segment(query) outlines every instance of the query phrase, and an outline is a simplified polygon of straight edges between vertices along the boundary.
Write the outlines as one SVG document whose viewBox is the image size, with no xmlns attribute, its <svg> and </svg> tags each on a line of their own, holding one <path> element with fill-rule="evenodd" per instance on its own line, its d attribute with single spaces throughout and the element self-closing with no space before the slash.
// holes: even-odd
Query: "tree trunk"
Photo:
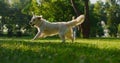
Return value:
<svg viewBox="0 0 120 63">
<path fill-rule="evenodd" d="M 85 6 L 85 21 L 82 25 L 82 30 L 83 38 L 89 38 L 90 34 L 90 27 L 89 14 L 89 5 L 88 4 L 89 0 L 84 0 Z"/>
<path fill-rule="evenodd" d="M 76 3 L 75 5 L 75 0 L 71 0 L 71 3 L 74 10 L 76 14 L 76 18 L 77 17 L 82 13 L 79 12 L 79 8 L 78 10 Z M 79 30 L 78 28 L 79 34 L 78 36 L 77 34 L 78 38 L 80 35 L 81 29 L 81 25 L 78 25 L 79 27 L 78 26 Z"/>
<path fill-rule="evenodd" d="M 89 38 L 89 35 L 90 35 L 90 21 L 89 21 L 89 5 L 88 5 L 89 0 L 84 0 L 84 3 L 85 3 L 85 22 L 82 24 L 82 26 L 81 25 L 79 25 L 79 30 L 81 32 L 81 30 L 82 30 L 82 35 L 83 35 L 83 38 Z M 71 0 L 71 3 L 72 3 L 73 8 L 77 16 L 79 16 L 80 15 L 79 9 L 77 8 L 77 5 L 75 5 L 75 0 Z M 82 29 L 81 29 L 82 28 Z"/>
</svg>

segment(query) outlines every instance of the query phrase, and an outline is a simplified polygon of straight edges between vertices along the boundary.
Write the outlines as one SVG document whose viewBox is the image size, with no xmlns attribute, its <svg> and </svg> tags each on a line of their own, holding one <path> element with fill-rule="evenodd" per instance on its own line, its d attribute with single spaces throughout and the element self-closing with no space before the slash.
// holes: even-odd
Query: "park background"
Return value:
<svg viewBox="0 0 120 63">
<path fill-rule="evenodd" d="M 0 62 L 3 63 L 119 63 L 120 61 L 120 33 L 120 0 L 97 0 L 96 2 L 92 3 L 93 0 L 0 0 Z M 47 20 L 51 22 L 59 22 L 64 21 L 64 22 L 72 20 L 73 15 L 74 16 L 76 17 L 82 14 L 85 14 L 86 18 L 85 17 L 85 22 L 81 25 L 77 26 L 77 30 L 76 34 L 77 38 L 75 41 L 75 43 L 71 43 L 68 39 L 66 43 L 61 43 L 60 38 L 59 40 L 58 36 L 49 37 L 42 39 L 40 38 L 36 40 L 31 40 L 35 35 L 37 33 L 37 29 L 29 25 L 29 21 L 30 21 L 32 16 L 32 12 L 33 12 L 37 15 L 41 15 Z"/>
<path fill-rule="evenodd" d="M 120 33 L 120 24 L 119 26 L 120 20 L 120 4 L 119 0 L 109 0 L 103 1 L 99 0 L 96 2 L 92 3 L 88 2 L 88 4 L 89 4 L 87 9 L 85 8 L 86 6 L 85 2 L 81 0 L 79 0 L 73 1 L 74 7 L 76 7 L 76 13 L 75 11 L 72 4 L 70 0 L 47 0 L 49 1 L 45 0 L 0 0 L 0 36 L 5 35 L 10 36 L 14 36 L 14 35 L 18 36 L 27 35 L 34 35 L 37 31 L 37 30 L 32 28 L 29 24 L 29 22 L 32 16 L 32 12 L 33 12 L 37 15 L 41 15 L 47 20 L 51 22 L 55 22 L 68 21 L 72 20 L 73 15 L 74 16 L 77 17 L 78 15 L 83 14 L 88 15 L 85 20 L 85 23 L 80 26 L 77 26 L 80 28 L 77 33 L 78 36 L 87 38 L 90 37 L 118 37 L 119 39 Z"/>
</svg>

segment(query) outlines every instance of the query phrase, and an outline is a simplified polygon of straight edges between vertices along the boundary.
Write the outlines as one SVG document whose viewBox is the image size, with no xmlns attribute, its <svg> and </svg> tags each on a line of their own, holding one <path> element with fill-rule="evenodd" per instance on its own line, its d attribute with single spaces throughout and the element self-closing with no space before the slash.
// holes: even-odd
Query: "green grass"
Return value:
<svg viewBox="0 0 120 63">
<path fill-rule="evenodd" d="M 120 39 L 115 39 L 111 38 L 107 39 L 78 39 L 73 43 L 71 43 L 68 39 L 66 43 L 61 43 L 61 40 L 57 39 L 45 38 L 47 39 L 38 39 L 33 41 L 29 38 L 24 37 L 22 38 L 7 38 L 3 37 L 5 38 L 0 38 L 0 63 L 119 63 L 120 61 Z"/>
</svg>

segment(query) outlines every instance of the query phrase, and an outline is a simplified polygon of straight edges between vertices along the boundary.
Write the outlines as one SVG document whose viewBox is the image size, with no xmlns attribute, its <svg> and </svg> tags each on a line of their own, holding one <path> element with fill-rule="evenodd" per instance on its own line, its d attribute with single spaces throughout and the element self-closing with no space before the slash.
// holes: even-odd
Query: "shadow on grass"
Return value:
<svg viewBox="0 0 120 63">
<path fill-rule="evenodd" d="M 0 40 L 0 62 L 5 63 L 119 63 L 120 61 L 120 50 L 116 49 L 100 49 L 95 45 L 83 43 L 68 43 L 52 42 L 37 42 L 31 41 L 9 40 Z"/>
</svg>

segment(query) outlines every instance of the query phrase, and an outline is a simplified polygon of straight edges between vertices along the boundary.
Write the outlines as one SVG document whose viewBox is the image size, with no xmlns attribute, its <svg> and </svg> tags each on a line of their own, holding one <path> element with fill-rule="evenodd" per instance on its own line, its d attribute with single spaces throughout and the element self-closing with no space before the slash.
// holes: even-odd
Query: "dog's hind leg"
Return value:
<svg viewBox="0 0 120 63">
<path fill-rule="evenodd" d="M 72 29 L 69 29 L 65 36 L 67 37 L 65 38 L 71 39 L 72 42 L 74 42 L 75 38 L 74 38 Z"/>
<path fill-rule="evenodd" d="M 71 39 L 72 42 L 74 42 L 75 38 L 71 35 L 67 38 Z"/>
<path fill-rule="evenodd" d="M 63 44 L 65 41 L 65 35 L 62 33 L 59 34 L 59 35 L 62 40 Z"/>
<path fill-rule="evenodd" d="M 73 43 L 75 39 L 75 38 L 72 36 L 71 39 Z"/>
<path fill-rule="evenodd" d="M 70 40 L 71 39 L 73 43 L 75 39 L 73 32 L 72 32 Z"/>
</svg>

